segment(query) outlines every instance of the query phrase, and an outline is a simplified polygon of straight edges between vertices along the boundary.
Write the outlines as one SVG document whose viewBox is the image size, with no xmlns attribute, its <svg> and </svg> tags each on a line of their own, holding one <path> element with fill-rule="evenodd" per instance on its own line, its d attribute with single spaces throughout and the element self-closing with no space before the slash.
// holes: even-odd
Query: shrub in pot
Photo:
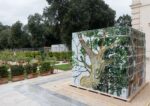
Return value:
<svg viewBox="0 0 150 106">
<path fill-rule="evenodd" d="M 8 82 L 8 73 L 9 75 L 8 71 L 8 67 L 6 65 L 2 65 L 1 67 L 0 65 L 0 84 L 3 84 Z"/>
<path fill-rule="evenodd" d="M 51 64 L 50 69 L 51 74 L 55 73 L 54 72 L 54 66 L 52 65 Z"/>
<path fill-rule="evenodd" d="M 53 73 L 53 69 L 50 63 L 51 62 L 42 62 L 41 64 L 40 71 L 41 75 L 48 75 Z"/>
<path fill-rule="evenodd" d="M 25 71 L 27 75 L 32 73 L 31 69 L 31 65 L 29 64 L 28 64 L 24 66 Z"/>
<path fill-rule="evenodd" d="M 24 67 L 26 72 L 27 76 L 28 79 L 37 77 L 37 64 L 34 64 L 30 65 L 32 64 L 28 64 Z"/>
<path fill-rule="evenodd" d="M 31 68 L 34 74 L 35 72 L 37 75 L 37 68 L 38 64 L 35 63 L 31 65 Z"/>
<path fill-rule="evenodd" d="M 15 65 L 11 66 L 11 69 L 12 81 L 19 81 L 24 79 L 24 67 L 21 65 Z"/>
</svg>

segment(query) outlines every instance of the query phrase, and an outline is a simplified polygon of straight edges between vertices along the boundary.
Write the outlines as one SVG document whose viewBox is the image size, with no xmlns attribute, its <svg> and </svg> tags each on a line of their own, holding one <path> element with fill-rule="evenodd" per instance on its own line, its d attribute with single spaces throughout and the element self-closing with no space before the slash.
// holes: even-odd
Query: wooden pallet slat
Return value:
<svg viewBox="0 0 150 106">
<path fill-rule="evenodd" d="M 95 90 L 88 88 L 83 87 L 81 86 L 77 86 L 70 84 L 70 86 L 81 89 L 82 90 L 86 90 L 93 93 L 100 94 L 105 96 L 112 97 L 112 98 L 121 100 L 127 102 L 131 102 L 139 92 L 145 88 L 146 85 L 147 87 L 148 83 L 146 83 L 142 85 L 139 89 L 140 90 L 138 90 L 131 96 L 127 99 L 124 99 L 120 97 L 106 93 Z"/>
</svg>

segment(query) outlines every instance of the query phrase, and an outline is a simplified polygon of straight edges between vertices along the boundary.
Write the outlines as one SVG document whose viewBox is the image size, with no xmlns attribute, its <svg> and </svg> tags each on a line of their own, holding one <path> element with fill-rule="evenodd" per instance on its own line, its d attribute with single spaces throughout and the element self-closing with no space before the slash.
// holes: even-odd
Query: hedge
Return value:
<svg viewBox="0 0 150 106">
<path fill-rule="evenodd" d="M 70 61 L 72 56 L 72 52 L 49 52 L 49 56 L 52 57 L 57 57 L 55 58 L 59 61 L 64 61 L 65 60 Z"/>
<path fill-rule="evenodd" d="M 49 71 L 53 71 L 54 69 L 53 65 L 49 62 L 42 62 L 41 65 L 40 69 L 40 73 L 44 73 Z"/>
<path fill-rule="evenodd" d="M 21 65 L 13 65 L 15 66 L 11 66 L 11 75 L 13 76 L 17 76 L 25 74 L 24 73 L 24 67 Z"/>
<path fill-rule="evenodd" d="M 8 67 L 5 65 L 1 66 L 0 67 L 0 78 L 4 78 L 8 77 Z"/>
<path fill-rule="evenodd" d="M 0 51 L 0 60 L 7 61 L 23 61 L 21 60 L 29 61 L 34 58 L 41 59 L 42 57 L 42 55 L 40 51 L 17 51 L 15 52 L 16 54 L 14 57 L 14 52 L 12 51 L 5 50 L 7 51 Z M 65 61 L 70 61 L 72 56 L 72 52 L 49 52 L 46 54 L 50 57 L 55 57 L 57 61 L 62 61 L 67 60 Z"/>
<path fill-rule="evenodd" d="M 38 73 L 37 72 L 37 66 L 39 65 L 35 64 L 30 65 L 32 64 L 28 64 L 24 66 L 24 68 L 26 72 L 26 74 Z"/>
</svg>

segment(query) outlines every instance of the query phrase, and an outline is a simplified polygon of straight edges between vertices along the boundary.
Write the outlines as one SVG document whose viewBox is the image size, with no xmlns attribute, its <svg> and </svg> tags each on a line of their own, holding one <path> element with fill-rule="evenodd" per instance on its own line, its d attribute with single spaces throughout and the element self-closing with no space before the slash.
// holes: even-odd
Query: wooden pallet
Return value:
<svg viewBox="0 0 150 106">
<path fill-rule="evenodd" d="M 142 85 L 139 89 L 140 90 L 138 90 L 133 94 L 131 95 L 133 96 L 131 96 L 127 99 L 122 98 L 117 96 L 106 93 L 98 91 L 99 90 L 95 90 L 88 88 L 86 88 L 81 86 L 77 86 L 70 84 L 70 86 L 84 90 L 88 90 L 87 91 L 99 94 L 110 97 L 121 100 L 127 102 L 131 102 L 135 97 L 144 87 L 148 85 L 148 83 L 146 83 Z"/>
<path fill-rule="evenodd" d="M 138 90 L 129 97 L 127 101 L 130 102 L 137 96 L 135 95 L 138 95 L 149 83 L 148 82 L 144 84 L 138 89 L 140 90 Z"/>
</svg>

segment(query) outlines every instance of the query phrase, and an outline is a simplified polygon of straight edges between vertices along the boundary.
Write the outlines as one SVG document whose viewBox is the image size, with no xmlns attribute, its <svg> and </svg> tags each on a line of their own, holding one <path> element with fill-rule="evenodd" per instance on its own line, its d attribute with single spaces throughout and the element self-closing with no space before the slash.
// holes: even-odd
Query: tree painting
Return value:
<svg viewBox="0 0 150 106">
<path fill-rule="evenodd" d="M 145 39 L 144 34 L 136 30 L 130 28 L 124 27 L 111 27 L 109 28 L 101 29 L 85 31 L 81 32 L 73 33 L 72 41 L 73 59 L 73 81 L 74 85 L 86 87 L 86 88 L 90 88 L 121 97 L 126 99 L 128 97 L 138 89 L 144 82 L 145 68 L 144 70 L 145 62 Z M 139 69 L 134 68 L 139 66 Z"/>
</svg>

